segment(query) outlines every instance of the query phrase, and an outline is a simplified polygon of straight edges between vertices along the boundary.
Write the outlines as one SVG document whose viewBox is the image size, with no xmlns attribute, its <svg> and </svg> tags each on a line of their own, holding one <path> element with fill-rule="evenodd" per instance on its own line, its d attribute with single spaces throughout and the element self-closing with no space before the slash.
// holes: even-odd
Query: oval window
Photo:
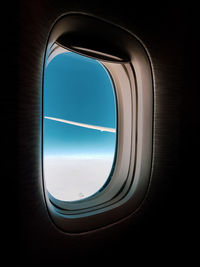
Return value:
<svg viewBox="0 0 200 267">
<path fill-rule="evenodd" d="M 87 198 L 102 190 L 109 181 L 115 160 L 117 137 L 117 112 L 115 92 L 112 80 L 106 68 L 97 60 L 80 55 L 67 51 L 57 55 L 46 65 L 44 75 L 43 110 L 43 167 L 45 184 L 48 192 L 56 199 L 63 201 L 75 201 Z"/>
</svg>

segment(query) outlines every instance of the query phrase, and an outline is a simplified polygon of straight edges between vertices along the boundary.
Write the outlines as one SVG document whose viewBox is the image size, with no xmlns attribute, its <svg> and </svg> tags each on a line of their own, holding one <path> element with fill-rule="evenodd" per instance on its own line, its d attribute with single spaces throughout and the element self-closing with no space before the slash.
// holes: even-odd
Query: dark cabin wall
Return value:
<svg viewBox="0 0 200 267">
<path fill-rule="evenodd" d="M 45 0 L 27 1 L 22 0 L 17 10 L 18 16 L 14 16 L 14 25 L 11 30 L 11 34 L 15 36 L 16 55 L 8 69 L 12 73 L 14 78 L 10 80 L 10 90 L 3 95 L 4 111 L 7 117 L 13 123 L 4 122 L 7 130 L 5 134 L 6 139 L 5 148 L 10 147 L 5 159 L 9 159 L 11 147 L 16 147 L 16 152 L 11 159 L 12 167 L 10 161 L 6 160 L 5 167 L 8 186 L 11 184 L 12 199 L 9 203 L 9 208 L 18 198 L 18 206 L 15 210 L 6 208 L 6 223 L 8 227 L 8 251 L 17 252 L 16 257 L 20 256 L 22 266 L 51 266 L 63 263 L 69 266 L 79 262 L 94 265 L 91 256 L 97 261 L 104 263 L 109 261 L 114 264 L 121 260 L 130 262 L 130 258 L 137 260 L 142 263 L 147 259 L 153 262 L 169 261 L 173 258 L 181 259 L 183 251 L 188 245 L 187 237 L 193 234 L 187 228 L 189 222 L 194 216 L 191 211 L 189 216 L 186 212 L 191 206 L 189 200 L 192 189 L 187 185 L 188 177 L 194 182 L 194 168 L 189 167 L 192 162 L 190 155 L 193 151 L 188 141 L 190 137 L 192 145 L 197 143 L 197 131 L 189 129 L 197 126 L 196 119 L 190 117 L 191 111 L 198 112 L 193 104 L 193 97 L 196 93 L 198 72 L 194 73 L 190 66 L 195 66 L 195 62 L 190 54 L 195 48 L 196 39 L 195 30 L 196 21 L 194 7 L 174 6 L 167 4 L 152 5 L 138 4 L 130 5 L 130 1 L 117 2 L 114 6 L 103 1 L 94 4 L 87 1 L 49 1 Z M 132 214 L 123 220 L 105 228 L 78 235 L 65 234 L 57 229 L 50 220 L 45 204 L 42 189 L 40 152 L 41 152 L 40 128 L 42 72 L 45 47 L 50 29 L 58 16 L 71 11 L 77 11 L 86 12 L 104 18 L 120 25 L 131 31 L 139 37 L 147 47 L 152 63 L 154 78 L 154 117 L 153 164 L 151 182 L 148 194 L 145 201 L 136 214 Z M 12 106 L 10 113 L 6 111 L 8 106 Z M 13 49 L 13 42 L 9 42 L 9 47 Z M 13 31 L 19 20 L 18 29 Z M 9 41 L 15 39 L 8 36 Z"/>
</svg>

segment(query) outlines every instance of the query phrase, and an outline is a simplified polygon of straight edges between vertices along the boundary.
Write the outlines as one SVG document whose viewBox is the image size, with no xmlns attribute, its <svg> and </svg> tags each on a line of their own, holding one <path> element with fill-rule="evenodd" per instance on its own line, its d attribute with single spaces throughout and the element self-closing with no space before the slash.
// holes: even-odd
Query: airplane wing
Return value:
<svg viewBox="0 0 200 267">
<path fill-rule="evenodd" d="M 55 121 L 62 122 L 64 123 L 73 125 L 86 128 L 97 130 L 104 132 L 105 130 L 105 132 L 109 132 L 116 133 L 116 129 L 112 128 L 105 127 L 93 125 L 91 125 L 83 123 L 76 122 L 62 119 L 52 117 L 44 116 L 45 119 L 53 120 Z"/>
</svg>

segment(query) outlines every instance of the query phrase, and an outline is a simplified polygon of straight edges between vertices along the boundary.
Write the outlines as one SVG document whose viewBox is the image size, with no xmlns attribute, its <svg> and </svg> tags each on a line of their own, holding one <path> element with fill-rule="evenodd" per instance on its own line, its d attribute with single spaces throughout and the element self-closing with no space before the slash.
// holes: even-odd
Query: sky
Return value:
<svg viewBox="0 0 200 267">
<path fill-rule="evenodd" d="M 54 120 L 47 118 L 53 118 L 85 124 L 116 129 L 116 119 L 117 115 L 114 89 L 112 81 L 107 71 L 103 65 L 96 60 L 79 55 L 72 52 L 67 52 L 58 55 L 47 65 L 44 76 L 43 119 L 44 124 L 43 137 L 44 173 L 47 186 L 53 195 L 57 198 L 70 201 L 79 199 L 79 197 L 87 197 L 98 191 L 99 187 L 102 187 L 108 178 L 111 170 L 114 158 L 116 145 L 116 133 L 112 132 L 104 131 L 79 126 Z M 88 170 L 90 164 L 96 165 L 92 175 Z M 81 183 L 84 188 L 91 188 L 89 192 L 79 189 Z M 74 166 L 80 169 L 81 165 L 81 171 L 78 175 L 74 170 Z M 71 193 L 74 189 L 76 191 L 73 197 L 69 198 L 69 190 Z M 91 184 L 97 184 L 92 188 Z M 62 188 L 61 193 L 58 188 Z"/>
</svg>

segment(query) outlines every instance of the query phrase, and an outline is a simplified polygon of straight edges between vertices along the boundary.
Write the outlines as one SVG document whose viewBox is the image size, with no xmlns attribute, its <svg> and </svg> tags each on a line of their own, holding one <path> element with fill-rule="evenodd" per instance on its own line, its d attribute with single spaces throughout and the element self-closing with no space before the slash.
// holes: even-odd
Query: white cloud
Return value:
<svg viewBox="0 0 200 267">
<path fill-rule="evenodd" d="M 53 196 L 54 198 L 65 201 L 73 201 L 88 197 L 99 191 L 106 181 L 107 180 L 111 170 L 113 162 L 113 157 L 97 158 L 80 158 L 58 157 L 44 157 L 44 177 L 47 189 Z"/>
</svg>

